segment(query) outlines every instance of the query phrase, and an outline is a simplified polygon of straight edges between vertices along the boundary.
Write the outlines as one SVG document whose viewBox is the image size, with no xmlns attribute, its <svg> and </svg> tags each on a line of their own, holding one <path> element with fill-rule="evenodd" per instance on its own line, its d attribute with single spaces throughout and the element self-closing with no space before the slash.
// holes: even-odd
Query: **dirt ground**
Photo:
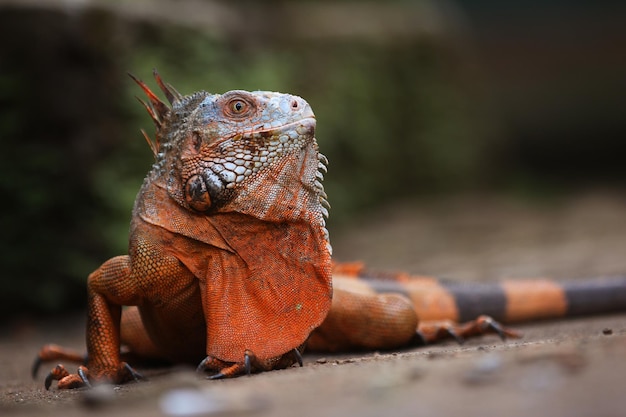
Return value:
<svg viewBox="0 0 626 417">
<path fill-rule="evenodd" d="M 41 322 L 17 321 L 0 330 L 0 414 L 17 416 L 106 414 L 141 416 L 242 415 L 269 416 L 349 415 L 448 416 L 506 415 L 511 416 L 626 416 L 626 313 L 537 323 L 516 326 L 525 333 L 523 339 L 503 342 L 493 336 L 470 340 L 461 346 L 452 342 L 398 352 L 360 353 L 305 357 L 305 366 L 223 381 L 202 380 L 187 368 L 141 369 L 150 379 L 144 383 L 68 391 L 43 390 L 43 373 L 34 382 L 29 376 L 32 359 L 41 344 L 51 342 L 83 349 L 83 317 L 70 317 Z M 330 232 L 336 257 L 340 260 L 364 260 L 375 269 L 398 269 L 466 280 L 493 280 L 504 277 L 548 276 L 565 279 L 626 273 L 626 215 L 626 195 L 591 193 L 533 204 L 493 197 L 458 197 L 431 202 L 407 202 L 353 220 L 352 224 Z"/>
</svg>

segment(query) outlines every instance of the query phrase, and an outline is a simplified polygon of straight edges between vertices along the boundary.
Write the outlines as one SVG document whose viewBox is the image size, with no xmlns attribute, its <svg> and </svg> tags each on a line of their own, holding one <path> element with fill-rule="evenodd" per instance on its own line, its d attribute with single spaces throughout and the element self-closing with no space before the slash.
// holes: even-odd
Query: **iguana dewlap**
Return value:
<svg viewBox="0 0 626 417">
<path fill-rule="evenodd" d="M 234 376 L 248 372 L 285 368 L 299 361 L 305 343 L 316 350 L 387 349 L 449 337 L 461 338 L 495 331 L 504 337 L 517 335 L 492 319 L 515 321 L 626 308 L 626 279 L 617 279 L 564 286 L 550 281 L 520 281 L 488 286 L 448 285 L 427 277 L 412 277 L 403 275 L 373 276 L 359 265 L 332 265 L 329 240 L 324 223 L 329 209 L 322 183 L 327 161 L 319 152 L 314 133 L 316 121 L 310 106 L 300 97 L 272 92 L 231 91 L 221 95 L 199 92 L 184 97 L 154 75 L 171 106 L 165 104 L 137 79 L 150 101 L 144 104 L 156 126 L 155 141 L 147 139 L 157 159 L 137 196 L 132 215 L 128 254 L 110 259 L 88 277 L 87 363 L 75 374 L 69 374 L 61 364 L 46 377 L 46 388 L 56 379 L 60 388 L 71 388 L 97 381 L 120 383 L 138 376 L 119 354 L 122 344 L 137 358 L 199 363 L 199 370 L 212 372 L 214 377 Z M 50 344 L 41 350 L 33 371 L 44 361 L 57 360 L 83 361 L 83 355 Z"/>
</svg>

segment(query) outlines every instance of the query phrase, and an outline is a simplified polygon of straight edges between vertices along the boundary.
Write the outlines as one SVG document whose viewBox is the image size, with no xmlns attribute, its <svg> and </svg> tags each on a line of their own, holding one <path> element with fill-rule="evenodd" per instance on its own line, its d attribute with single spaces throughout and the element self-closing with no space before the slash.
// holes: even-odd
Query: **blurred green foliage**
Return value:
<svg viewBox="0 0 626 417">
<path fill-rule="evenodd" d="M 317 136 L 322 152 L 332 161 L 325 184 L 333 204 L 332 221 L 384 201 L 413 194 L 463 188 L 483 182 L 487 176 L 493 142 L 492 127 L 483 113 L 487 110 L 474 100 L 472 87 L 466 78 L 468 70 L 455 48 L 438 38 L 421 38 L 409 43 L 393 44 L 378 44 L 341 40 L 310 42 L 277 42 L 264 45 L 218 42 L 203 33 L 176 28 L 167 28 L 144 39 L 130 58 L 129 66 L 147 78 L 154 67 L 182 93 L 190 93 L 199 89 L 219 93 L 234 89 L 285 91 L 305 97 L 313 107 L 318 120 Z M 136 93 L 137 89 L 130 84 L 130 91 Z"/>
</svg>

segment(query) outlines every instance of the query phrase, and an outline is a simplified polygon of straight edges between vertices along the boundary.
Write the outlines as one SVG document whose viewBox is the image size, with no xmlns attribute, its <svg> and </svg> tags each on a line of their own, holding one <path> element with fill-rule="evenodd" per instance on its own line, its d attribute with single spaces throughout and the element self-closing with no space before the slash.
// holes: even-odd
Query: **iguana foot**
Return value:
<svg viewBox="0 0 626 417">
<path fill-rule="evenodd" d="M 245 372 L 246 364 L 244 359 L 244 363 L 231 363 L 222 361 L 211 356 L 208 356 L 200 362 L 196 369 L 196 372 L 200 373 L 208 371 L 218 371 L 218 372 L 206 378 L 211 380 L 236 377 L 241 375 Z M 246 355 L 245 359 L 247 359 Z M 249 373 L 249 371 L 245 373 Z"/>
<path fill-rule="evenodd" d="M 253 371 L 258 372 L 272 369 L 263 361 L 259 361 L 255 354 L 249 350 L 246 350 L 244 354 L 244 358 L 243 362 L 234 362 L 236 363 L 225 362 L 215 358 L 208 356 L 197 366 L 197 372 L 211 371 L 218 371 L 218 372 L 206 378 L 211 380 L 238 377 L 245 374 L 250 376 Z"/>
<path fill-rule="evenodd" d="M 58 381 L 58 389 L 69 389 L 78 388 L 84 386 L 89 386 L 88 380 L 86 378 L 85 370 L 79 369 L 79 373 L 75 374 L 70 374 L 63 365 L 59 364 L 46 376 L 44 383 L 45 389 L 48 390 L 54 380 Z"/>
<path fill-rule="evenodd" d="M 82 364 L 84 365 L 87 360 L 87 355 L 79 352 L 56 345 L 52 344 L 49 344 L 42 347 L 35 359 L 32 366 L 31 371 L 32 377 L 36 378 L 39 369 L 42 363 L 53 361 L 68 361 Z"/>
<path fill-rule="evenodd" d="M 98 382 L 113 383 L 117 384 L 133 380 L 137 382 L 147 379 L 125 362 L 121 362 L 119 367 L 109 370 L 103 370 L 95 372 L 90 372 L 86 366 L 79 366 L 76 374 L 70 374 L 63 365 L 59 364 L 46 376 L 44 384 L 47 391 L 50 387 L 53 381 L 58 381 L 57 386 L 60 389 L 71 389 L 83 387 L 92 388 L 91 379 Z"/>
<path fill-rule="evenodd" d="M 259 359 L 251 350 L 244 351 L 244 358 L 242 362 L 226 362 L 213 357 L 209 356 L 202 360 L 196 369 L 197 372 L 214 371 L 218 372 L 206 378 L 212 380 L 237 377 L 243 375 L 250 375 L 253 373 L 262 372 L 277 369 L 283 369 L 296 363 L 303 367 L 302 357 L 300 350 L 303 347 L 299 347 L 278 357 L 264 360 Z"/>
<path fill-rule="evenodd" d="M 450 321 L 441 321 L 420 323 L 417 330 L 416 339 L 423 344 L 427 344 L 450 338 L 454 339 L 460 344 L 464 343 L 466 338 L 490 334 L 497 334 L 503 341 L 508 337 L 513 338 L 517 338 L 521 337 L 521 333 L 513 329 L 505 327 L 491 317 L 484 315 L 480 315 L 477 319 L 460 324 Z"/>
</svg>

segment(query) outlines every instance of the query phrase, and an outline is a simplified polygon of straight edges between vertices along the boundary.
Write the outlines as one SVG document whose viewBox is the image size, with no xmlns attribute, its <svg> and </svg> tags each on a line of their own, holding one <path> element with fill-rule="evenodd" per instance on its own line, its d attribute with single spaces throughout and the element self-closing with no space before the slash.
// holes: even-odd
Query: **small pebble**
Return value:
<svg viewBox="0 0 626 417">
<path fill-rule="evenodd" d="M 93 386 L 93 388 L 84 390 L 81 397 L 83 405 L 87 407 L 93 408 L 105 406 L 105 405 L 114 403 L 116 399 L 116 395 L 114 386 L 110 384 L 101 384 Z"/>
<path fill-rule="evenodd" d="M 475 385 L 487 383 L 493 381 L 498 372 L 502 366 L 502 358 L 496 354 L 487 354 L 486 356 L 480 359 L 476 365 L 465 374 L 463 380 L 466 384 Z"/>
<path fill-rule="evenodd" d="M 214 414 L 220 412 L 225 411 L 224 405 L 219 403 L 219 401 L 206 393 L 203 393 L 197 390 L 187 389 L 174 389 L 164 394 L 160 400 L 160 409 L 165 415 L 172 416 L 183 416 L 206 415 Z"/>
<path fill-rule="evenodd" d="M 613 330 L 610 328 L 605 328 L 602 330 L 602 334 L 605 335 L 611 335 L 613 334 Z"/>
<path fill-rule="evenodd" d="M 268 409 L 271 405 L 266 398 L 255 395 L 239 395 L 235 398 L 227 395 L 218 395 L 210 391 L 191 388 L 175 388 L 164 393 L 159 400 L 159 406 L 163 415 L 174 417 L 189 417 L 219 415 L 233 413 L 245 414 Z"/>
</svg>

